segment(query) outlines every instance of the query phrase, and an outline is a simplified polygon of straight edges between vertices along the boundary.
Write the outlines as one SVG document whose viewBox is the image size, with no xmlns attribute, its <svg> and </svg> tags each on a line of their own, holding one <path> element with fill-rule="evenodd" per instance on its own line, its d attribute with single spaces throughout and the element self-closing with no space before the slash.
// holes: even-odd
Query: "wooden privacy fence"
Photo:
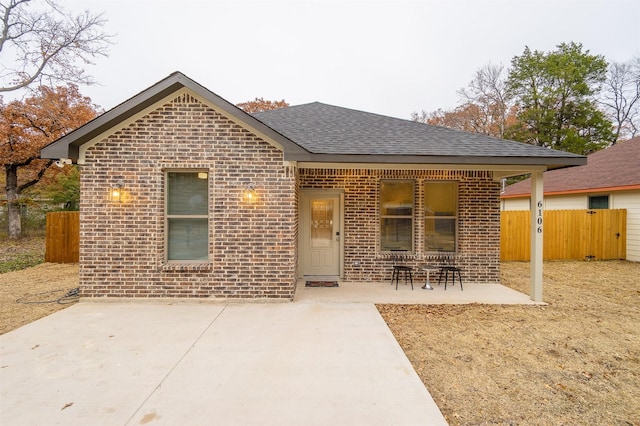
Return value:
<svg viewBox="0 0 640 426">
<path fill-rule="evenodd" d="M 79 212 L 74 211 L 72 212 L 53 212 L 47 213 L 46 220 L 46 244 L 45 261 L 56 263 L 75 263 L 79 262 L 79 238 L 80 234 L 79 227 Z"/>
<path fill-rule="evenodd" d="M 545 260 L 626 259 L 626 217 L 627 213 L 625 209 L 613 210 L 601 209 L 603 210 L 549 210 L 543 212 L 544 239 L 543 255 Z M 46 248 L 45 261 L 57 263 L 75 263 L 79 261 L 79 212 L 53 212 L 46 215 Z M 530 211 L 502 211 L 501 216 L 501 261 L 528 261 L 530 254 Z"/>
<path fill-rule="evenodd" d="M 582 260 L 595 259 L 599 260 L 620 259 L 626 259 L 626 221 L 627 211 L 623 209 L 611 210 L 607 209 L 597 210 L 548 210 L 543 212 L 543 254 L 544 260 Z M 502 211 L 501 216 L 501 261 L 528 261 L 530 257 L 530 219 L 531 213 L 527 211 Z"/>
</svg>

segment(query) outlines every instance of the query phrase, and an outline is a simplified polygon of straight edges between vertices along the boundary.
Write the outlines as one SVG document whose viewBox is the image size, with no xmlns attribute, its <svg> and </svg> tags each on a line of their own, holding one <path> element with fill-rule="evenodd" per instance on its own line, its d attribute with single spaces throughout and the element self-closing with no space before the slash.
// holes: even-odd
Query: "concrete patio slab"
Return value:
<svg viewBox="0 0 640 426">
<path fill-rule="evenodd" d="M 446 424 L 445 420 L 377 311 L 371 303 L 340 303 L 306 302 L 273 304 L 109 304 L 81 303 L 0 337 L 0 424 L 130 425 L 137 424 L 303 425 L 350 424 L 385 425 Z"/>
<path fill-rule="evenodd" d="M 459 282 L 452 287 L 450 283 L 445 291 L 444 284 L 438 286 L 436 282 L 430 282 L 434 290 L 423 290 L 424 281 L 414 280 L 414 289 L 412 290 L 410 284 L 399 283 L 397 291 L 389 282 L 339 282 L 339 287 L 305 287 L 304 281 L 299 281 L 295 299 L 298 302 L 330 302 L 390 304 L 468 304 L 472 303 L 489 304 L 540 304 L 531 300 L 529 296 L 499 284 L 463 284 L 464 291 L 460 289 Z"/>
</svg>

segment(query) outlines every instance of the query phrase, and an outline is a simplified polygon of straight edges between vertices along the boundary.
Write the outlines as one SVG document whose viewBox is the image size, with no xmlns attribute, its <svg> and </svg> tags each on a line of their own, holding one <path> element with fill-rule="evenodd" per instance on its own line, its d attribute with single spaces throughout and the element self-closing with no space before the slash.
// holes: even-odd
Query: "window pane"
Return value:
<svg viewBox="0 0 640 426">
<path fill-rule="evenodd" d="M 609 207 L 609 197 L 607 196 L 592 196 L 594 197 L 589 197 L 589 209 L 608 209 Z"/>
<path fill-rule="evenodd" d="M 445 251 L 452 252 L 456 250 L 456 222 L 458 202 L 458 182 L 447 182 L 425 181 L 425 232 L 424 236 L 425 240 L 425 251 Z"/>
<path fill-rule="evenodd" d="M 328 248 L 332 246 L 333 238 L 333 200 L 312 200 L 311 225 L 311 247 L 316 248 Z"/>
<path fill-rule="evenodd" d="M 381 251 L 402 250 L 412 251 L 412 219 L 408 218 L 381 218 Z"/>
<path fill-rule="evenodd" d="M 425 216 L 456 216 L 457 212 L 457 182 L 425 182 Z"/>
<path fill-rule="evenodd" d="M 204 218 L 192 219 L 170 219 L 168 221 L 168 260 L 208 260 L 208 219 Z"/>
<path fill-rule="evenodd" d="M 381 188 L 380 198 L 381 206 L 381 216 L 409 216 L 413 214 L 414 195 L 414 186 L 412 181 L 381 181 Z"/>
<path fill-rule="evenodd" d="M 427 218 L 425 221 L 425 251 L 455 251 L 456 231 L 456 219 L 432 218 Z"/>
<path fill-rule="evenodd" d="M 167 181 L 168 189 L 167 214 L 172 215 L 208 215 L 208 174 L 205 172 L 169 172 Z"/>
</svg>

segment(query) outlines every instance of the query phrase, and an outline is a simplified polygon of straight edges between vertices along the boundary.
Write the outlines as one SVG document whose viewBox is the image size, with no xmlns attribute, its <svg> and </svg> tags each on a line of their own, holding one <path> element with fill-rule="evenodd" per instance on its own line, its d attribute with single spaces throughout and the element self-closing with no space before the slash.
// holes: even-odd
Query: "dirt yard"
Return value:
<svg viewBox="0 0 640 426">
<path fill-rule="evenodd" d="M 57 264 L 45 263 L 27 269 L 0 274 L 0 335 L 17 328 L 69 306 L 77 301 L 77 297 L 71 295 L 67 296 L 69 292 L 78 287 L 78 264 Z"/>
<path fill-rule="evenodd" d="M 397 305 L 380 305 L 379 309 L 422 380 L 451 425 L 640 425 L 640 264 L 620 261 L 603 262 L 545 262 L 544 306 L 441 305 L 437 306 Z M 528 293 L 529 281 L 529 263 L 505 263 L 503 267 L 503 283 L 517 290 Z"/>
<path fill-rule="evenodd" d="M 544 296 L 547 306 L 429 305 L 380 305 L 379 309 L 422 380 L 451 425 L 640 425 L 640 264 L 612 261 L 608 262 L 546 262 Z M 78 265 L 42 264 L 25 270 L 0 274 L 0 335 L 67 306 L 56 301 L 78 284 Z M 525 263 L 505 263 L 503 267 L 503 283 L 528 294 L 529 280 L 529 265 Z M 74 297 L 62 300 L 74 304 Z"/>
</svg>

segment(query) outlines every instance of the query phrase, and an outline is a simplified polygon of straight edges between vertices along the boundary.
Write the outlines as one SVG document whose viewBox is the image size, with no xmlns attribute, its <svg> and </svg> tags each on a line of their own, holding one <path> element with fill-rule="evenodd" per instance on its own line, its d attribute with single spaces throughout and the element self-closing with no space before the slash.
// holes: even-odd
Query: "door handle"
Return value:
<svg viewBox="0 0 640 426">
<path fill-rule="evenodd" d="M 336 232 L 336 241 L 340 241 L 340 232 Z"/>
</svg>

